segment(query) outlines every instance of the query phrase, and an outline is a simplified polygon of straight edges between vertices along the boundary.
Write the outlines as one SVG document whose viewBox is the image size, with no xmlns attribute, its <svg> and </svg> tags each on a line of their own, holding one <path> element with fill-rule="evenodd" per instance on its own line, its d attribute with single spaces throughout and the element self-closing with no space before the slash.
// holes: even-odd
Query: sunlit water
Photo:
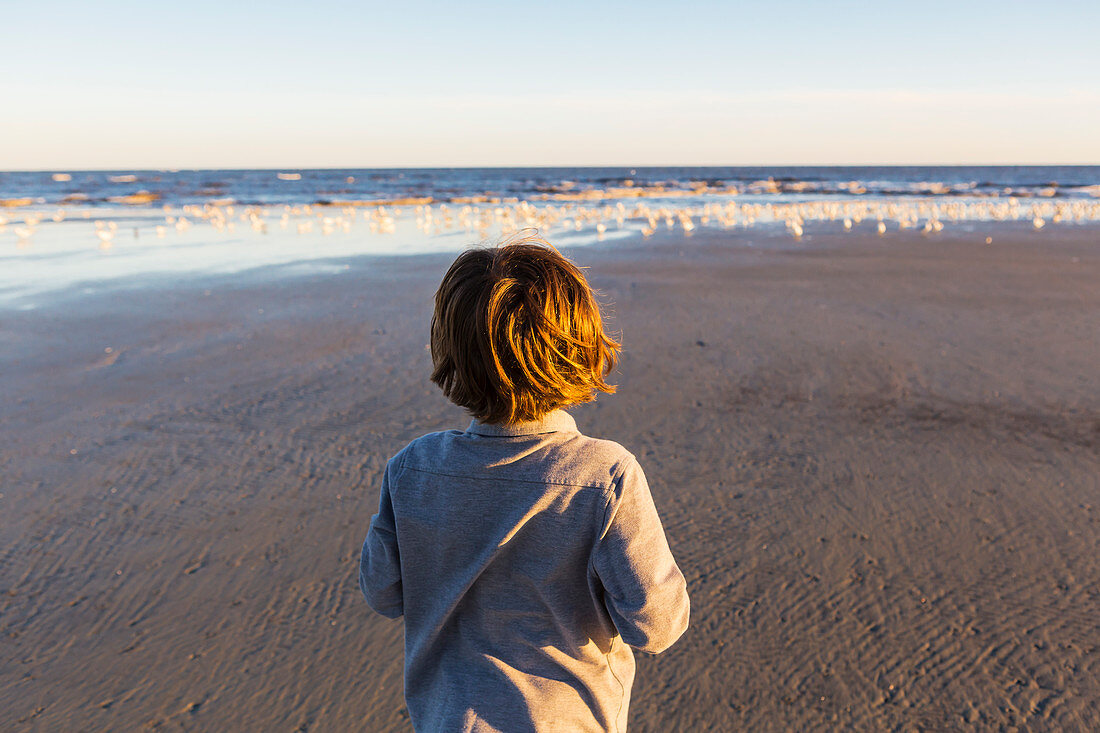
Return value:
<svg viewBox="0 0 1100 733">
<path fill-rule="evenodd" d="M 501 234 L 500 226 L 482 230 L 456 229 L 424 232 L 412 215 L 393 216 L 393 230 L 373 232 L 358 211 L 351 215 L 296 215 L 284 229 L 275 217 L 261 230 L 254 229 L 248 221 L 235 221 L 218 229 L 203 219 L 188 219 L 188 225 L 180 228 L 165 223 L 166 218 L 181 218 L 159 212 L 114 214 L 97 210 L 95 220 L 83 218 L 38 222 L 32 235 L 21 238 L 10 224 L 0 231 L 0 307 L 32 308 L 55 295 L 89 293 L 199 275 L 222 275 L 295 264 L 297 268 L 281 268 L 280 273 L 339 272 L 348 268 L 339 261 L 366 255 L 404 255 L 456 251 Z M 593 227 L 554 232 L 554 243 L 560 246 L 576 246 L 616 239 L 639 232 L 639 225 L 624 223 L 623 227 L 597 234 Z M 327 230 L 322 222 L 325 218 L 340 222 Z"/>
</svg>

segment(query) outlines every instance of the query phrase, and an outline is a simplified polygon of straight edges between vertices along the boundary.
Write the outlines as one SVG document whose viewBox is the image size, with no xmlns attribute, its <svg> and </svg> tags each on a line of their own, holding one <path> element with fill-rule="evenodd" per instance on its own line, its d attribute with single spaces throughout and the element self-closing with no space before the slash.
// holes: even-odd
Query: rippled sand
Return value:
<svg viewBox="0 0 1100 733">
<path fill-rule="evenodd" d="M 650 240 L 574 250 L 608 300 L 626 347 L 617 394 L 574 412 L 582 429 L 626 444 L 642 461 L 693 598 L 692 628 L 668 654 L 640 660 L 631 713 L 632 730 L 956 729 L 970 722 L 984 729 L 1083 730 L 1100 728 L 1100 394 L 1097 389 L 1100 258 L 1096 229 L 999 225 L 989 246 L 982 233 L 808 234 L 798 241 L 777 231 L 657 233 Z M 0 728 L 20 730 L 402 730 L 401 625 L 370 614 L 355 588 L 356 563 L 385 460 L 415 434 L 467 423 L 427 381 L 429 300 L 450 256 L 350 260 L 348 272 L 230 285 L 228 279 L 89 297 L 0 318 L 0 625 L 7 661 L 0 669 Z"/>
</svg>

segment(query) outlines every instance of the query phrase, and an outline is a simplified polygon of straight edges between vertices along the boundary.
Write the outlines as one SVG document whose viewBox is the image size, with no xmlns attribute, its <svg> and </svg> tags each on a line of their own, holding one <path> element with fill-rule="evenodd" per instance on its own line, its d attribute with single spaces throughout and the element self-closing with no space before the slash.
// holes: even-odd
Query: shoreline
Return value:
<svg viewBox="0 0 1100 733">
<path fill-rule="evenodd" d="M 60 281 L 29 290 L 27 272 L 20 276 L 22 291 L 10 284 L 6 295 L 0 281 L 0 316 L 55 307 L 130 292 L 218 288 L 285 280 L 290 283 L 301 277 L 325 277 L 345 271 L 359 271 L 373 263 L 387 268 L 387 263 L 411 257 L 453 257 L 465 247 L 499 239 L 473 232 L 448 231 L 442 237 L 404 231 L 400 234 L 366 235 L 367 239 L 380 247 L 374 251 L 353 244 L 320 238 L 313 243 L 331 248 L 320 256 L 301 243 L 290 245 L 291 235 L 282 233 L 265 242 L 272 252 L 258 256 L 229 254 L 219 250 L 215 256 L 202 256 L 210 244 L 187 245 L 203 249 L 192 254 L 156 255 L 159 241 L 139 246 L 153 249 L 152 257 L 169 257 L 158 266 L 155 259 L 144 265 L 137 263 L 113 273 L 95 275 L 82 280 L 60 269 Z M 929 243 L 980 240 L 987 236 L 996 247 L 1006 235 L 1010 239 L 1034 235 L 1047 241 L 1078 238 L 1090 232 L 1100 232 L 1100 223 L 1088 221 L 1055 223 L 1044 230 L 1028 221 L 995 221 L 979 220 L 955 222 L 948 228 L 930 232 L 918 228 L 898 229 L 896 221 L 885 233 L 876 233 L 873 220 L 856 224 L 850 231 L 839 221 L 816 221 L 798 226 L 797 237 L 792 231 L 790 222 L 768 221 L 727 228 L 708 226 L 697 228 L 688 221 L 688 230 L 665 227 L 649 230 L 636 224 L 599 233 L 592 229 L 542 232 L 544 236 L 564 250 L 619 248 L 623 253 L 673 240 L 683 241 L 686 248 L 699 241 L 721 239 L 745 247 L 761 246 L 778 250 L 834 247 L 865 239 L 885 244 L 918 236 Z M 105 265 L 91 260 L 74 261 L 60 266 L 88 274 Z M 99 248 L 102 260 L 119 256 L 113 245 Z M 142 218 L 149 227 L 164 215 L 148 211 Z M 214 247 L 240 246 L 245 240 L 217 243 L 216 236 L 210 240 Z M 349 232 L 342 237 L 351 243 L 363 240 L 362 233 Z M 77 253 L 73 250 L 45 257 L 49 259 L 65 258 Z M 9 262 L 20 265 L 18 257 Z"/>
</svg>

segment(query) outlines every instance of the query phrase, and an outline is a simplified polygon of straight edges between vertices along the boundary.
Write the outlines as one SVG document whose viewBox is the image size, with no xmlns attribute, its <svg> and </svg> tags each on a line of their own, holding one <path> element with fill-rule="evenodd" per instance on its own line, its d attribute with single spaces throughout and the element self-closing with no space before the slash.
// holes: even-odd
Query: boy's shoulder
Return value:
<svg viewBox="0 0 1100 733">
<path fill-rule="evenodd" d="M 425 434 L 413 439 L 389 459 L 389 464 L 394 467 L 402 467 L 411 460 L 428 456 L 437 455 L 447 442 L 452 441 L 463 434 L 462 430 L 453 430 L 438 431 Z"/>
<path fill-rule="evenodd" d="M 584 467 L 601 472 L 606 472 L 608 482 L 614 481 L 628 466 L 637 464 L 635 456 L 623 446 L 616 441 L 588 436 L 577 432 L 569 435 L 567 440 L 562 443 L 562 453 L 564 458 L 580 467 Z"/>
</svg>

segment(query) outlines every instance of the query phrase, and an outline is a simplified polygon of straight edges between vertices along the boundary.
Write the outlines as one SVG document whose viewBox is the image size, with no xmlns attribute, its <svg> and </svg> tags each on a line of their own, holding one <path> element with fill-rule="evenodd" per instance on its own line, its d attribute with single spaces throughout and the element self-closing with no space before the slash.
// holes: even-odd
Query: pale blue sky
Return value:
<svg viewBox="0 0 1100 733">
<path fill-rule="evenodd" d="M 1100 2 L 1062 0 L 1047 2 L 793 2 L 744 3 L 498 2 L 443 3 L 279 2 L 254 3 L 42 2 L 0 8 L 0 169 L 55 168 L 681 164 L 1100 163 Z"/>
</svg>

